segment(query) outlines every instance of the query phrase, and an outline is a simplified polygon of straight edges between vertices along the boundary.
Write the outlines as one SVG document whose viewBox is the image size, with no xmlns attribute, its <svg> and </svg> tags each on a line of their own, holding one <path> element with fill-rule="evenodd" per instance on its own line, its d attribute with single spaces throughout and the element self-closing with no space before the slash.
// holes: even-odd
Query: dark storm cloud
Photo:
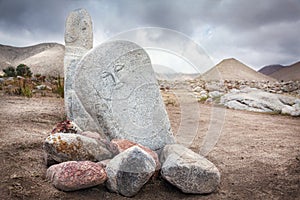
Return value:
<svg viewBox="0 0 300 200">
<path fill-rule="evenodd" d="M 29 29 L 36 29 L 42 30 L 57 31 L 57 27 L 61 27 L 63 21 L 57 19 L 63 18 L 65 13 L 64 9 L 68 7 L 66 1 L 56 1 L 58 0 L 51 1 L 21 0 L 0 0 L 0 21 L 5 27 L 1 28 L 18 29 L 26 28 Z"/>
<path fill-rule="evenodd" d="M 72 10 L 81 7 L 86 8 L 92 17 L 95 31 L 95 40 L 100 42 L 121 32 L 135 28 L 152 26 L 172 29 L 183 33 L 204 46 L 211 56 L 217 60 L 229 56 L 244 60 L 252 65 L 257 67 L 266 64 L 280 62 L 284 64 L 299 60 L 300 42 L 297 35 L 300 31 L 300 0 L 243 0 L 237 1 L 229 0 L 132 0 L 109 1 L 81 0 L 0 0 L 0 43 L 15 45 L 28 45 L 45 41 L 55 41 L 63 43 L 64 25 L 67 14 Z M 167 36 L 153 38 L 158 41 L 168 41 Z"/>
</svg>

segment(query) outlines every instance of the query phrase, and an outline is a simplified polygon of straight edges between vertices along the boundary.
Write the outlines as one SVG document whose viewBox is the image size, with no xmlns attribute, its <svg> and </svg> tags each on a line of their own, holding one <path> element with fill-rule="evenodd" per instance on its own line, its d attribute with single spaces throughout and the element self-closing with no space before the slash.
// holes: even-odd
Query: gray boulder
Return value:
<svg viewBox="0 0 300 200">
<path fill-rule="evenodd" d="M 160 158 L 161 164 L 162 162 L 161 174 L 163 178 L 181 190 L 185 193 L 201 194 L 208 193 L 215 191 L 220 182 L 220 173 L 216 166 L 212 163 L 202 156 L 183 146 L 178 144 L 174 144 L 170 145 L 166 145 L 161 153 Z"/>
<path fill-rule="evenodd" d="M 47 155 L 46 158 L 50 160 L 51 159 L 57 162 L 73 161 L 81 161 L 86 160 L 95 161 L 99 161 L 111 158 L 113 157 L 113 153 L 109 149 L 109 143 L 103 140 L 98 140 L 77 134 L 61 133 L 51 134 L 51 135 L 47 137 L 44 143 L 44 149 Z"/>
<path fill-rule="evenodd" d="M 106 181 L 107 177 L 106 173 L 102 166 L 96 163 L 89 161 L 78 161 L 80 162 L 73 161 L 69 161 L 54 165 L 48 168 L 46 176 L 52 183 L 56 188 L 65 191 L 72 191 L 92 187 L 103 183 Z"/>
<path fill-rule="evenodd" d="M 85 111 L 101 129 L 101 131 L 111 139 L 117 138 L 126 139 L 140 144 L 154 150 L 160 149 L 165 145 L 175 142 L 166 110 L 165 109 L 149 56 L 143 48 L 132 42 L 131 41 L 110 41 L 102 44 L 87 53 L 80 61 L 77 66 L 74 78 L 74 91 L 81 105 L 84 107 Z M 82 120 L 85 120 L 83 116 Z"/>
<path fill-rule="evenodd" d="M 293 116 L 300 116 L 300 112 L 299 105 L 299 99 L 291 96 L 284 95 L 271 93 L 263 91 L 258 89 L 252 88 L 245 88 L 241 90 L 232 90 L 227 94 L 221 97 L 220 103 L 229 108 L 241 110 L 245 110 L 259 112 L 279 113 L 292 115 Z"/>
<path fill-rule="evenodd" d="M 116 156 L 111 160 L 109 162 L 106 167 L 106 170 L 108 178 L 106 185 L 109 190 L 120 194 L 129 197 L 136 195 L 142 187 L 151 177 L 154 174 L 156 165 L 155 161 L 151 155 L 139 147 L 137 146 L 133 146 L 122 152 Z"/>
</svg>

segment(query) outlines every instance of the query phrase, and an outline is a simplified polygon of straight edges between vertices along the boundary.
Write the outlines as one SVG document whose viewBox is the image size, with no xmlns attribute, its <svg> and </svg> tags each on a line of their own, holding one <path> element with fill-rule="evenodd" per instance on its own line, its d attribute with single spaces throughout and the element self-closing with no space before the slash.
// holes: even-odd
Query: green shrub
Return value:
<svg viewBox="0 0 300 200">
<path fill-rule="evenodd" d="M 30 87 L 26 85 L 26 86 L 21 89 L 21 95 L 26 97 L 31 98 L 33 95 Z"/>
<path fill-rule="evenodd" d="M 8 67 L 4 69 L 3 68 L 3 72 L 4 72 L 6 77 L 16 77 L 16 72 L 14 67 L 10 66 Z"/>
<path fill-rule="evenodd" d="M 27 77 L 31 77 L 32 75 L 32 73 L 30 69 L 27 65 L 23 64 L 21 64 L 17 66 L 16 70 L 16 74 L 19 76 Z"/>
<path fill-rule="evenodd" d="M 209 97 L 207 96 L 202 96 L 198 98 L 198 102 L 204 103 Z"/>
</svg>

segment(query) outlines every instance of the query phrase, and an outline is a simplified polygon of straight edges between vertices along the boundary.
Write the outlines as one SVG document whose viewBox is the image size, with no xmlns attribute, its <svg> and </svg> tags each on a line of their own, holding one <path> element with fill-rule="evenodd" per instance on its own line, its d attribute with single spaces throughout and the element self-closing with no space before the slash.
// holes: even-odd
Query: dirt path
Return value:
<svg viewBox="0 0 300 200">
<path fill-rule="evenodd" d="M 226 109 L 223 127 L 217 144 L 207 157 L 220 169 L 222 176 L 220 185 L 217 191 L 209 195 L 185 195 L 169 184 L 159 179 L 147 184 L 134 199 L 141 199 L 145 200 L 152 199 L 300 199 L 300 118 L 294 118 L 286 116 L 261 114 L 257 113 L 230 110 Z M 1 163 L 0 174 L 1 185 L 0 190 L 0 199 L 126 199 L 124 197 L 108 192 L 103 185 L 89 189 L 68 193 L 56 190 L 45 179 L 46 168 L 43 163 L 42 143 L 55 124 L 64 118 L 63 100 L 56 98 L 38 98 L 28 99 L 16 97 L 0 96 L 0 159 Z M 204 138 L 214 114 L 210 105 L 199 104 L 200 112 L 200 117 L 197 121 L 199 128 L 191 146 L 194 151 L 199 152 Z M 180 127 L 181 107 L 169 106 L 167 108 L 172 126 L 175 133 Z M 193 125 L 196 121 L 190 121 Z"/>
</svg>

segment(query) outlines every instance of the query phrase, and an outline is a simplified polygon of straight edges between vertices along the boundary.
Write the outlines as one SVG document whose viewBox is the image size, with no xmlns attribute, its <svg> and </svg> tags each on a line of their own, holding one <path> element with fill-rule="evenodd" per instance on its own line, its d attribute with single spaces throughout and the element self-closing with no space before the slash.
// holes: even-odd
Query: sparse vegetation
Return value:
<svg viewBox="0 0 300 200">
<path fill-rule="evenodd" d="M 15 95 L 27 97 L 49 97 L 53 96 L 60 97 L 64 98 L 64 85 L 63 78 L 59 76 L 57 77 L 49 76 L 47 77 L 40 74 L 36 75 L 34 75 L 34 78 L 26 77 L 21 77 L 15 78 L 17 77 L 9 78 L 3 78 L 3 79 L 0 85 L 1 86 L 0 91 L 0 93 L 4 93 L 10 95 Z"/>
<path fill-rule="evenodd" d="M 19 79 L 19 87 L 14 90 L 14 92 L 17 96 L 18 95 L 24 96 L 30 98 L 33 96 L 32 91 L 32 90 L 29 84 L 27 84 L 27 81 L 29 81 L 25 79 L 21 79 L 20 81 Z"/>
<path fill-rule="evenodd" d="M 208 96 L 200 96 L 202 97 L 198 98 L 198 102 L 204 103 L 208 98 Z"/>
<path fill-rule="evenodd" d="M 4 74 L 5 72 L 4 76 L 7 77 L 16 77 L 16 71 L 14 67 L 10 66 L 4 69 L 3 70 Z"/>
<path fill-rule="evenodd" d="M 57 78 L 56 87 L 57 88 L 53 91 L 56 93 L 62 98 L 64 98 L 64 88 L 63 77 L 62 79 L 59 75 Z"/>
<path fill-rule="evenodd" d="M 17 76 L 30 77 L 32 76 L 32 73 L 30 69 L 27 65 L 23 64 L 21 64 L 17 66 L 16 71 Z"/>
</svg>

